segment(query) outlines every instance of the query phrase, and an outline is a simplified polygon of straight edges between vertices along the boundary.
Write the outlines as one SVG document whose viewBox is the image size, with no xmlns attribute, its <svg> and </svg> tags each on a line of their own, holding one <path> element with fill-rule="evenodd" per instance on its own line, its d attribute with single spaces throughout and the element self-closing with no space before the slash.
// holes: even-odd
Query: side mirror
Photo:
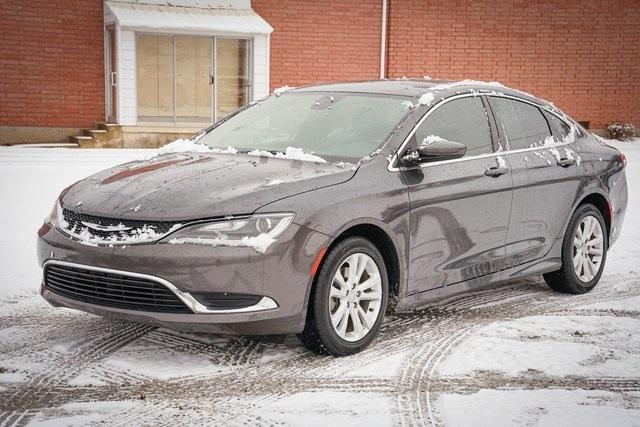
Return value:
<svg viewBox="0 0 640 427">
<path fill-rule="evenodd" d="M 411 150 L 402 157 L 402 164 L 409 166 L 429 162 L 447 160 L 459 158 L 464 156 L 466 152 L 466 146 L 460 143 L 454 141 L 450 141 L 440 138 L 431 136 L 426 138 L 415 150 Z"/>
</svg>

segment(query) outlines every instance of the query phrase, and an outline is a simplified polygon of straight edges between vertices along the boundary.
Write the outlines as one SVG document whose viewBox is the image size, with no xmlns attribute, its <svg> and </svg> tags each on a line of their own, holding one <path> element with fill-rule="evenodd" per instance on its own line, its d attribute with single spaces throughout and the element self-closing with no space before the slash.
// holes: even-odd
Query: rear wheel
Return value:
<svg viewBox="0 0 640 427">
<path fill-rule="evenodd" d="M 342 356 L 355 353 L 367 347 L 379 332 L 388 300 L 388 282 L 385 263 L 381 255 L 373 243 L 363 237 L 350 237 L 338 243 L 327 255 L 318 274 L 309 304 L 306 325 L 299 337 L 307 347 L 321 354 L 331 354 L 335 356 Z"/>
<path fill-rule="evenodd" d="M 586 204 L 579 207 L 570 220 L 564 238 L 562 250 L 562 268 L 556 272 L 545 274 L 544 278 L 547 284 L 553 289 L 560 292 L 579 294 L 586 293 L 595 287 L 602 274 L 606 259 L 608 244 L 607 229 L 602 215 L 596 207 L 590 204 Z"/>
</svg>

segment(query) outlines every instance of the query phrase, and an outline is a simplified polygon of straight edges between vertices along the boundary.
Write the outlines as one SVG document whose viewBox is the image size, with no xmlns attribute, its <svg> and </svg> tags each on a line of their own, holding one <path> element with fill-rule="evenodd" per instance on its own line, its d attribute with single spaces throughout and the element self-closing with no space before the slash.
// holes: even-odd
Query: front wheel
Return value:
<svg viewBox="0 0 640 427">
<path fill-rule="evenodd" d="M 562 250 L 562 268 L 558 271 L 544 275 L 544 279 L 549 286 L 556 291 L 575 294 L 580 294 L 588 292 L 596 286 L 602 274 L 606 259 L 608 244 L 607 230 L 603 216 L 597 208 L 589 203 L 579 207 L 573 215 L 568 225 L 564 238 Z"/>
<path fill-rule="evenodd" d="M 368 346 L 379 332 L 388 301 L 388 281 L 385 263 L 380 253 L 372 242 L 362 237 L 349 237 L 336 245 L 327 255 L 318 274 L 309 304 L 305 329 L 298 337 L 308 348 L 318 353 L 342 356 L 358 352 Z"/>
</svg>

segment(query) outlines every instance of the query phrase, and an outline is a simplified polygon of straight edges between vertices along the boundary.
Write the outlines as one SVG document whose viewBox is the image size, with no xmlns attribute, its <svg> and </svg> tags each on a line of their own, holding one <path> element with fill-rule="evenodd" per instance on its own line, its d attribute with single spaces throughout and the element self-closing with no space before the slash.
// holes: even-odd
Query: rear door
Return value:
<svg viewBox="0 0 640 427">
<path fill-rule="evenodd" d="M 467 145 L 467 153 L 464 158 L 423 164 L 401 172 L 408 186 L 411 206 L 410 223 L 409 293 L 420 292 L 480 277 L 499 270 L 500 261 L 504 256 L 512 193 L 511 173 L 507 162 L 494 152 L 492 133 L 486 109 L 481 97 L 464 96 L 451 99 L 431 110 L 410 138 L 406 148 L 415 147 L 431 135 Z"/>
<path fill-rule="evenodd" d="M 546 138 L 553 138 L 557 144 L 569 131 L 568 125 L 551 113 L 544 111 L 534 104 L 518 99 L 499 96 L 488 97 L 497 125 L 500 142 L 505 151 L 505 156 L 512 169 L 514 187 L 513 194 L 513 205 L 507 240 L 505 267 L 511 267 L 541 258 L 550 250 L 575 199 L 579 184 L 577 179 L 578 168 L 573 156 L 566 151 L 572 149 L 567 145 L 553 146 L 545 145 Z"/>
</svg>

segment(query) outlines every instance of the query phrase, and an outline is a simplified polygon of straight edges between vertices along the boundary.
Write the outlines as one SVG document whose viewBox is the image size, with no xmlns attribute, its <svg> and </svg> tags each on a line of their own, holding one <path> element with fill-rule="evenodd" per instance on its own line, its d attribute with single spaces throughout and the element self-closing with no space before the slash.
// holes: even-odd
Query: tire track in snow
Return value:
<svg viewBox="0 0 640 427">
<path fill-rule="evenodd" d="M 149 326 L 134 324 L 128 324 L 117 331 L 92 340 L 77 348 L 72 355 L 64 357 L 57 363 L 52 364 L 46 371 L 29 380 L 25 385 L 20 387 L 10 396 L 0 402 L 0 410 L 5 411 L 0 413 L 0 426 L 10 421 L 15 420 L 5 425 L 18 425 L 28 422 L 27 411 L 21 416 L 16 418 L 17 409 L 39 407 L 48 403 L 57 386 L 64 384 L 76 376 L 86 367 L 101 360 L 142 336 L 154 328 Z"/>
<path fill-rule="evenodd" d="M 459 343 L 454 337 L 476 327 L 490 323 L 533 315 L 567 312 L 577 307 L 595 302 L 621 299 L 640 294 L 633 285 L 633 277 L 624 277 L 623 283 L 614 286 L 610 277 L 590 294 L 570 296 L 553 293 L 539 280 L 520 281 L 507 287 L 483 291 L 475 295 L 465 295 L 433 308 L 411 313 L 403 313 L 391 316 L 384 322 L 380 337 L 365 352 L 346 358 L 321 357 L 301 350 L 286 350 L 275 359 L 262 360 L 264 348 L 277 349 L 279 345 L 267 344 L 253 338 L 232 338 L 225 342 L 207 343 L 161 330 L 151 331 L 139 342 L 151 351 L 163 350 L 204 356 L 213 362 L 231 368 L 228 372 L 181 377 L 169 380 L 150 380 L 142 376 L 115 390 L 113 384 L 102 387 L 74 387 L 65 383 L 75 376 L 70 368 L 53 378 L 57 379 L 31 384 L 31 388 L 40 390 L 48 399 L 25 395 L 20 405 L 7 409 L 16 411 L 4 414 L 0 424 L 13 425 L 18 418 L 27 421 L 38 412 L 35 408 L 59 405 L 69 401 L 131 399 L 139 398 L 141 390 L 146 394 L 145 410 L 137 406 L 117 416 L 126 425 L 128 420 L 174 421 L 157 419 L 158 414 L 174 409 L 176 402 L 204 400 L 198 416 L 219 424 L 259 423 L 263 417 L 257 417 L 262 407 L 281 398 L 300 392 L 329 390 L 373 393 L 390 397 L 397 396 L 397 408 L 393 415 L 402 419 L 404 424 L 438 421 L 437 397 L 448 383 L 464 388 L 472 386 L 437 376 L 439 363 L 445 360 L 449 350 Z M 409 352 L 397 374 L 405 377 L 405 384 L 420 384 L 405 388 L 401 379 L 384 381 L 374 377 L 346 376 L 353 370 L 401 352 Z M 594 387 L 624 387 L 624 381 L 612 379 L 591 384 Z M 94 346 L 99 351 L 99 340 L 82 342 L 74 352 Z M 190 424 L 199 420 L 183 414 L 179 422 Z M 96 370 L 106 376 L 111 368 L 98 363 Z M 128 373 L 113 371 L 113 383 L 117 382 Z M 63 358 L 55 364 L 74 364 L 73 358 Z M 14 399 L 12 392 L 0 392 L 0 401 L 6 396 Z M 101 360 L 99 356 L 78 371 Z M 12 387 L 7 389 L 19 392 L 26 387 Z M 219 411 L 226 411 L 229 416 L 222 416 Z M 630 289 L 620 289 L 626 283 Z M 228 396 L 236 396 L 231 403 Z M 47 321 L 45 316 L 37 322 Z"/>
<path fill-rule="evenodd" d="M 449 337 L 461 334 L 460 339 L 467 333 L 461 332 L 473 327 L 481 327 L 499 321 L 505 321 L 535 315 L 552 314 L 557 311 L 568 311 L 575 307 L 579 307 L 592 302 L 613 301 L 638 295 L 640 291 L 633 288 L 622 290 L 599 289 L 583 295 L 568 295 L 542 291 L 521 293 L 516 305 L 506 303 L 504 307 L 498 302 L 512 299 L 502 288 L 495 289 L 496 298 L 490 298 L 491 290 L 477 295 L 465 295 L 460 303 L 457 299 L 435 309 L 451 313 L 450 322 L 443 323 L 450 329 L 441 331 L 435 347 L 429 347 L 428 355 L 442 347 L 442 343 Z M 406 425 L 408 419 L 410 424 L 433 425 L 439 422 L 437 415 L 437 402 L 427 386 L 424 395 L 417 390 L 412 401 L 405 395 L 396 400 L 397 407 L 395 413 L 399 424 Z M 423 383 L 422 378 L 427 370 L 425 363 L 429 361 L 428 356 L 420 356 L 419 353 L 425 352 L 426 348 L 418 346 L 416 352 L 406 359 L 401 382 L 401 389 Z M 434 381 L 437 363 L 429 372 L 428 378 L 424 380 L 425 385 Z M 439 363 L 449 353 L 444 353 L 437 359 Z M 424 416 L 425 409 L 430 415 L 428 421 Z M 462 312 L 466 312 L 465 316 L 457 316 Z M 486 304 L 490 299 L 491 305 Z"/>
</svg>

